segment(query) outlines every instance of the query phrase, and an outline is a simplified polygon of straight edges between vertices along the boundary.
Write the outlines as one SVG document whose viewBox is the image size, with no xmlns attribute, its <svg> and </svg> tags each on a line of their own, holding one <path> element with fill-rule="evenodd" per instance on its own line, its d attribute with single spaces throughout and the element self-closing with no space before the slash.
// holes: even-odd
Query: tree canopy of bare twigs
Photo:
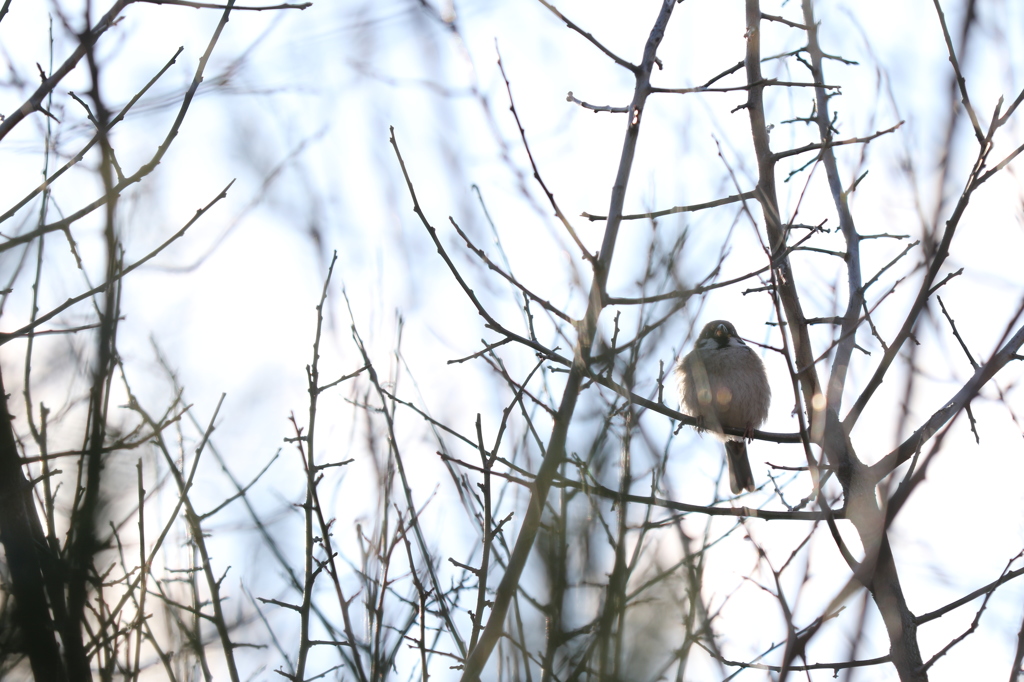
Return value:
<svg viewBox="0 0 1024 682">
<path fill-rule="evenodd" d="M 1021 182 L 1024 10 L 1015 3 L 944 0 L 850 4 L 810 0 L 587 2 L 194 2 L 190 0 L 5 1 L 0 7 L 4 189 L 0 199 L 0 544 L 0 678 L 47 680 L 476 680 L 1003 679 L 1024 675 L 1024 447 L 1019 384 L 1024 336 L 1024 186 Z M 674 368 L 708 320 L 728 319 L 765 364 L 773 402 L 765 425 L 721 430 L 748 441 L 754 489 L 730 495 L 721 443 L 682 407 Z"/>
</svg>

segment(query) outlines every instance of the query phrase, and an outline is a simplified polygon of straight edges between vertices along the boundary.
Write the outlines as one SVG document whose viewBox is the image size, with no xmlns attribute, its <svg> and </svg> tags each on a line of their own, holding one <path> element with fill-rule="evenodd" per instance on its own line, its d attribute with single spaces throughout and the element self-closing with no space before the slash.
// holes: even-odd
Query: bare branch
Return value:
<svg viewBox="0 0 1024 682">
<path fill-rule="evenodd" d="M 633 64 L 619 57 L 613 53 L 596 39 L 593 35 L 585 31 L 566 17 L 550 3 L 545 0 L 538 1 L 567 25 L 566 26 L 578 33 L 591 43 L 618 65 L 634 73 L 638 73 L 641 67 Z"/>
</svg>

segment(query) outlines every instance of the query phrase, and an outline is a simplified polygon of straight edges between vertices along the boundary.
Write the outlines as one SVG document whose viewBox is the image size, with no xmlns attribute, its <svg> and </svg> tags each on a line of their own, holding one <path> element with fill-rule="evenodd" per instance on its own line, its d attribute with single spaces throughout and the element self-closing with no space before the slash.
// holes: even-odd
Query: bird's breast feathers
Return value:
<svg viewBox="0 0 1024 682">
<path fill-rule="evenodd" d="M 770 398 L 770 389 L 762 362 L 755 352 L 738 339 L 733 338 L 727 345 L 708 348 L 697 348 L 686 356 L 679 367 L 683 401 L 690 413 L 705 418 L 714 418 L 723 425 L 738 428 L 750 428 L 758 426 L 766 420 Z"/>
</svg>

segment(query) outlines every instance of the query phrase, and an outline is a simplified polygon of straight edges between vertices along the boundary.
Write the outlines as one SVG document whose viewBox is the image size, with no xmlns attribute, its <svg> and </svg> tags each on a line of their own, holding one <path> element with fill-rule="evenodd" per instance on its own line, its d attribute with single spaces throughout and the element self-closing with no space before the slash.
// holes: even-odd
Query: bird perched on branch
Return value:
<svg viewBox="0 0 1024 682">
<path fill-rule="evenodd" d="M 735 495 L 744 490 L 753 491 L 756 487 L 747 455 L 745 437 L 724 434 L 722 427 L 742 428 L 748 435 L 765 421 L 769 409 L 771 393 L 763 363 L 756 353 L 739 337 L 733 324 L 724 320 L 716 320 L 705 325 L 697 339 L 693 350 L 681 359 L 676 367 L 681 400 L 687 411 L 699 420 L 699 426 L 712 432 L 725 443 L 731 490 Z"/>
</svg>

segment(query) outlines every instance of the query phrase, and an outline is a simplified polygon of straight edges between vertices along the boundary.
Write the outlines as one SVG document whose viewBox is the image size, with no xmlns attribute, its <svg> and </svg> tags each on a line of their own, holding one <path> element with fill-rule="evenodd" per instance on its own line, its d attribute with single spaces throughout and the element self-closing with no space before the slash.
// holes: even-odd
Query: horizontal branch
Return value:
<svg viewBox="0 0 1024 682">
<path fill-rule="evenodd" d="M 807 26 L 804 24 L 792 21 L 779 16 L 773 15 L 767 13 L 761 12 L 761 17 L 764 19 L 775 22 L 782 23 L 791 27 L 803 30 L 807 30 Z"/>
<path fill-rule="evenodd" d="M 667 509 L 684 513 L 694 513 L 712 516 L 727 516 L 768 520 L 824 521 L 830 513 L 832 518 L 843 519 L 845 513 L 841 510 L 832 510 L 828 512 L 798 511 L 772 511 L 743 506 L 733 507 L 726 507 L 695 505 L 649 495 L 626 494 L 599 484 L 579 481 L 557 474 L 552 481 L 552 487 L 577 490 L 620 503 L 631 503 Z M 445 460 L 466 469 L 485 474 L 484 468 L 441 453 L 437 453 Z M 521 485 L 530 486 L 533 482 L 528 478 L 522 478 L 489 469 L 485 472 L 497 476 Z M 528 476 L 528 472 L 521 472 Z"/>
<path fill-rule="evenodd" d="M 799 148 L 777 152 L 772 155 L 774 160 L 778 160 L 789 157 L 812 151 L 851 144 L 866 143 L 884 135 L 894 132 L 902 126 L 905 121 L 902 121 L 887 129 L 879 131 L 865 137 L 820 143 L 813 143 Z"/>
<path fill-rule="evenodd" d="M 623 215 L 621 220 L 634 220 L 655 218 L 678 213 L 693 212 L 728 204 L 755 199 L 756 191 L 749 191 L 719 199 L 692 205 L 680 206 L 653 212 L 638 214 Z M 580 215 L 592 222 L 607 220 L 607 216 L 601 215 L 594 215 L 584 212 Z"/>
<path fill-rule="evenodd" d="M 733 285 L 764 273 L 770 269 L 767 265 L 760 269 L 732 279 L 688 289 L 640 297 L 609 297 L 606 302 L 610 305 L 631 305 L 646 304 L 674 299 L 684 299 L 715 289 Z"/>
<path fill-rule="evenodd" d="M 567 94 L 566 99 L 569 102 L 574 103 L 584 108 L 594 112 L 621 113 L 628 113 L 628 107 L 623 107 L 601 106 L 593 105 L 578 99 L 574 95 L 570 90 Z"/>
<path fill-rule="evenodd" d="M 190 0 L 137 0 L 148 4 L 163 5 L 173 5 L 203 9 L 218 9 L 223 10 L 228 9 L 228 5 L 202 2 L 197 2 Z M 229 8 L 234 11 L 259 11 L 293 9 L 303 10 L 312 6 L 313 2 L 305 2 L 301 3 L 284 3 L 276 5 L 256 6 L 233 5 Z"/>
<path fill-rule="evenodd" d="M 607 297 L 607 305 L 617 304 L 628 305 L 644 304 L 673 299 L 683 299 L 708 291 L 732 285 L 759 275 L 769 271 L 770 266 L 765 266 L 757 270 L 731 279 L 695 287 L 691 289 L 664 293 L 641 297 Z M 779 263 L 792 252 L 811 237 L 813 233 L 805 236 L 789 247 L 781 254 L 774 259 L 774 263 Z M 717 274 L 717 268 L 707 276 L 704 281 Z"/>
<path fill-rule="evenodd" d="M 685 94 L 711 92 L 718 92 L 723 93 L 728 92 L 747 91 L 753 87 L 766 86 L 799 87 L 811 87 L 837 90 L 842 86 L 810 82 L 801 82 L 781 81 L 777 79 L 763 79 L 756 82 L 737 86 L 714 88 L 706 86 L 707 85 L 688 88 L 665 88 L 651 87 L 650 92 L 656 94 Z"/>
</svg>

